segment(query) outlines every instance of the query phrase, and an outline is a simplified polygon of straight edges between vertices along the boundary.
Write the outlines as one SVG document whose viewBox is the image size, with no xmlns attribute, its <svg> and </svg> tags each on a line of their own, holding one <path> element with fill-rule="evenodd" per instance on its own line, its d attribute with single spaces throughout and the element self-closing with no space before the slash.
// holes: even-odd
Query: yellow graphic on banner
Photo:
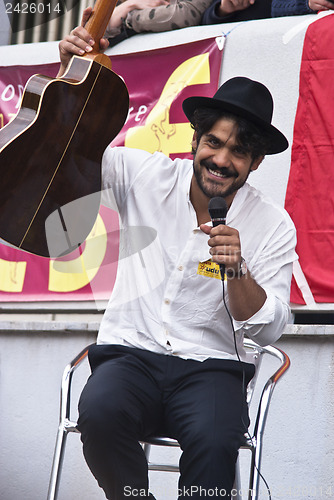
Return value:
<svg viewBox="0 0 334 500">
<path fill-rule="evenodd" d="M 209 53 L 205 53 L 191 58 L 182 63 L 172 74 L 167 81 L 159 99 L 157 103 L 147 117 L 145 126 L 133 127 L 128 130 L 125 138 L 125 146 L 133 148 L 143 149 L 151 153 L 158 151 L 163 153 L 167 156 L 174 154 L 186 153 L 191 151 L 191 143 L 193 132 L 189 122 L 174 124 L 170 122 L 169 114 L 171 105 L 179 93 L 186 87 L 192 85 L 210 83 Z"/>
<path fill-rule="evenodd" d="M 27 262 L 23 262 L 7 261 L 0 258 L 0 274 L 1 278 L 0 287 L 0 291 L 5 292 L 21 292 L 23 288 L 25 275 L 26 272 Z"/>
<path fill-rule="evenodd" d="M 104 222 L 99 214 L 91 232 L 88 236 L 85 242 L 85 247 L 83 253 L 78 257 L 69 261 L 50 260 L 49 269 L 49 290 L 56 292 L 70 292 L 82 288 L 92 281 L 99 270 L 107 250 L 107 234 Z"/>
<path fill-rule="evenodd" d="M 218 264 L 209 259 L 208 261 L 202 262 L 199 263 L 197 271 L 197 274 L 208 277 L 212 278 L 221 279 L 221 275 L 220 268 Z M 225 280 L 225 276 L 224 274 L 224 278 Z"/>
</svg>

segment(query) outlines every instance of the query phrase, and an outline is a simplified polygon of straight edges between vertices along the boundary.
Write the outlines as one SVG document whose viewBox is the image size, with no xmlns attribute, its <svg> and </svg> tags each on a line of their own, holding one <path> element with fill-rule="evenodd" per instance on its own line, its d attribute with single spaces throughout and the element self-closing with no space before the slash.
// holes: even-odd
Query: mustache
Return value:
<svg viewBox="0 0 334 500">
<path fill-rule="evenodd" d="M 208 169 L 214 170 L 218 172 L 227 177 L 237 177 L 237 173 L 232 169 L 230 169 L 227 167 L 219 167 L 213 162 L 209 160 L 205 159 L 204 159 L 200 162 L 201 166 L 202 166 Z"/>
</svg>

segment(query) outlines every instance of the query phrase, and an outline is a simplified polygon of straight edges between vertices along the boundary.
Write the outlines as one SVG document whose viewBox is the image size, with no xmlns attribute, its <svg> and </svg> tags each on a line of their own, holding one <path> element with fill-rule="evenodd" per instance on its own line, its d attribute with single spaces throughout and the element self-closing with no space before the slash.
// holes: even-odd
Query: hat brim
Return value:
<svg viewBox="0 0 334 500">
<path fill-rule="evenodd" d="M 194 96 L 184 100 L 182 106 L 185 114 L 190 122 L 192 122 L 192 118 L 195 110 L 201 107 L 216 109 L 229 112 L 246 119 L 255 124 L 267 133 L 271 139 L 272 142 L 270 150 L 267 151 L 266 154 L 276 154 L 285 151 L 289 145 L 288 141 L 284 135 L 275 127 L 269 123 L 261 119 L 246 109 L 238 106 L 230 102 L 218 99 L 206 97 Z"/>
</svg>

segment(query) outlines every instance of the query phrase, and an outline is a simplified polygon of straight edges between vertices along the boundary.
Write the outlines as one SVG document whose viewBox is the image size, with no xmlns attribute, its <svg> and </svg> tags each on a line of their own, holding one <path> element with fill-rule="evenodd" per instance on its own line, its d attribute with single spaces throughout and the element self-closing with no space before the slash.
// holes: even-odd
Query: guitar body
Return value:
<svg viewBox="0 0 334 500">
<path fill-rule="evenodd" d="M 29 80 L 24 93 L 21 108 L 16 118 L 0 131 L 0 171 L 1 175 L 0 214 L 0 237 L 12 245 L 37 255 L 48 257 L 54 257 L 71 252 L 83 242 L 91 230 L 98 213 L 101 187 L 101 161 L 104 150 L 121 129 L 127 117 L 129 98 L 124 81 L 107 67 L 94 60 L 74 56 L 64 77 L 54 79 L 36 74 Z M 45 225 L 47 219 L 51 221 L 49 236 L 46 232 Z M 72 209 L 66 212 L 66 205 Z"/>
</svg>

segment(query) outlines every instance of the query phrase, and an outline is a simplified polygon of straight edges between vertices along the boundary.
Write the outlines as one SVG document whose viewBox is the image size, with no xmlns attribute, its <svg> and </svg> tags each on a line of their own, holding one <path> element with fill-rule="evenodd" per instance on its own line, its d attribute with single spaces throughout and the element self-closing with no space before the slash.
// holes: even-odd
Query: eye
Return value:
<svg viewBox="0 0 334 500">
<path fill-rule="evenodd" d="M 210 146 L 215 148 L 220 146 L 220 142 L 217 138 L 213 136 L 209 136 L 207 140 L 207 141 Z"/>
<path fill-rule="evenodd" d="M 248 156 L 249 153 L 244 147 L 240 146 L 235 146 L 233 149 L 233 153 L 237 155 L 237 156 L 241 156 L 245 157 Z"/>
</svg>

